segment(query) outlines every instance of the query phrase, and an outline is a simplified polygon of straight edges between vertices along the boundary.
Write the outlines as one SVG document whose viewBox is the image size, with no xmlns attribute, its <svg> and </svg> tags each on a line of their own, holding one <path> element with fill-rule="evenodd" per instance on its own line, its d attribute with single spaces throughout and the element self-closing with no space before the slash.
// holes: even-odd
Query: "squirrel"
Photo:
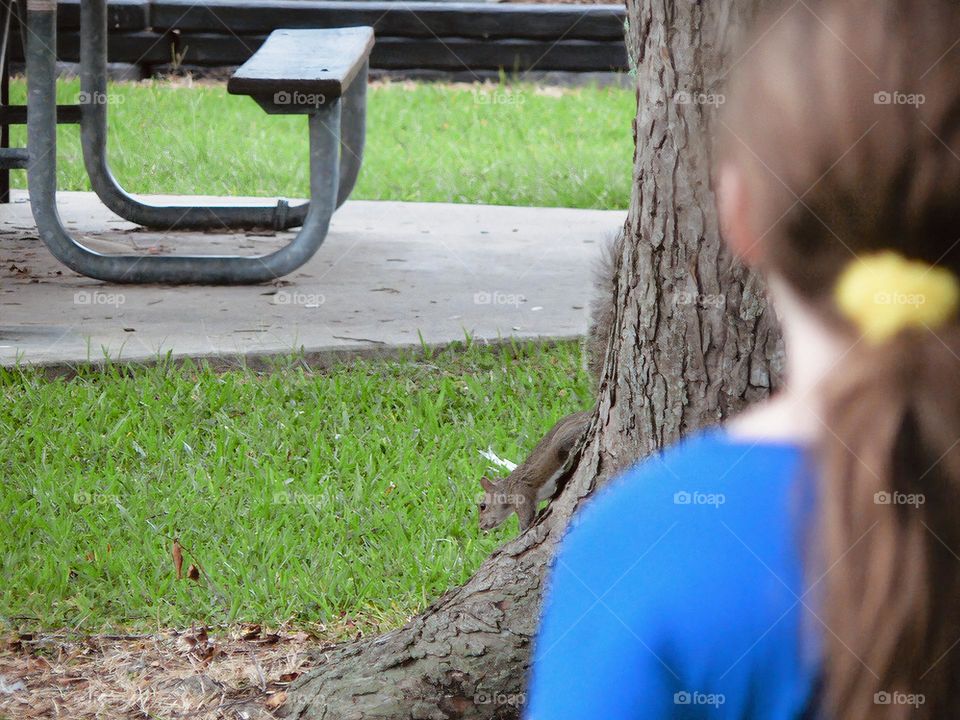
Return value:
<svg viewBox="0 0 960 720">
<path fill-rule="evenodd" d="M 558 481 L 568 469 L 567 460 L 589 426 L 593 413 L 582 410 L 560 419 L 537 444 L 525 461 L 504 478 L 495 481 L 485 476 L 480 482 L 484 492 L 479 504 L 479 528 L 486 533 L 504 523 L 513 512 L 517 512 L 521 533 L 533 523 L 539 502 L 554 497 Z M 623 238 L 622 231 L 614 240 L 605 244 L 594 272 L 594 294 L 591 304 L 589 329 L 584 342 L 583 353 L 586 369 L 594 383 L 594 392 L 598 388 L 603 369 L 607 349 L 615 318 L 615 304 L 617 261 L 621 253 Z"/>
</svg>

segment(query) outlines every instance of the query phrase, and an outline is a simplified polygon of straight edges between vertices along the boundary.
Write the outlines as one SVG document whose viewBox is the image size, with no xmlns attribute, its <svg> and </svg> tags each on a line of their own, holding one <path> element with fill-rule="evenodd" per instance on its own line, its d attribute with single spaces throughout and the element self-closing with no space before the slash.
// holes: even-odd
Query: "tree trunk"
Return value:
<svg viewBox="0 0 960 720">
<path fill-rule="evenodd" d="M 637 70 L 638 109 L 635 124 L 634 187 L 618 269 L 615 318 L 594 418 L 564 489 L 531 529 L 492 554 L 468 583 L 449 592 L 401 629 L 330 651 L 323 665 L 296 683 L 288 701 L 288 716 L 313 719 L 422 718 L 512 718 L 519 715 L 546 567 L 571 514 L 609 475 L 695 428 L 718 421 L 768 393 L 779 371 L 780 343 L 776 326 L 755 280 L 733 262 L 721 243 L 708 168 L 711 127 L 726 70 L 736 61 L 729 56 L 733 34 L 755 13 L 762 0 L 716 0 L 709 2 L 628 1 L 628 45 Z"/>
</svg>

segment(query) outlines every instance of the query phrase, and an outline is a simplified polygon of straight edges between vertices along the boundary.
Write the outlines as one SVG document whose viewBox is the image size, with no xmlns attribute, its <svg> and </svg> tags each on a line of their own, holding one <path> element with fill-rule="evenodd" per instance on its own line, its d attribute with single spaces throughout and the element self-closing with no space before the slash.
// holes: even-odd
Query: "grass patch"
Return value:
<svg viewBox="0 0 960 720">
<path fill-rule="evenodd" d="M 0 450 L 4 479 L 0 493 L 0 530 L 4 583 L 0 593 L 0 618 L 20 627 L 72 627 L 91 631 L 238 622 L 337 623 L 344 614 L 391 625 L 421 608 L 451 586 L 465 581 L 493 548 L 517 532 L 516 519 L 489 537 L 477 530 L 474 500 L 487 462 L 477 452 L 490 446 L 503 457 L 519 460 L 560 416 L 591 405 L 577 344 L 567 343 L 548 348 L 527 343 L 511 349 L 473 346 L 428 357 L 349 364 L 319 374 L 291 363 L 265 375 L 245 370 L 218 373 L 202 365 L 80 371 L 76 378 L 51 381 L 35 370 L 0 370 Z M 199 582 L 175 579 L 170 550 L 174 537 L 185 547 L 185 567 L 194 562 L 204 571 Z"/>
<path fill-rule="evenodd" d="M 0 622 L 23 628 L 71 627 L 90 632 L 238 622 L 322 624 L 343 628 L 396 624 L 472 573 L 493 548 L 516 533 L 516 519 L 489 537 L 478 533 L 474 500 L 488 463 L 477 452 L 488 447 L 518 462 L 559 417 L 591 404 L 578 346 L 568 343 L 549 348 L 524 344 L 510 350 L 474 346 L 433 356 L 342 365 L 320 374 L 290 363 L 266 374 L 240 370 L 218 373 L 204 365 L 164 365 L 127 371 L 82 369 L 75 378 L 49 381 L 37 370 L 0 371 L 0 454 L 5 480 L 0 491 L 0 525 L 4 586 L 0 591 Z M 630 91 L 590 88 L 557 92 L 524 85 L 478 88 L 387 83 L 370 88 L 366 162 L 353 198 L 622 209 L 629 203 L 634 100 Z M 148 82 L 111 85 L 110 161 L 119 180 L 130 192 L 304 197 L 308 194 L 306 119 L 266 115 L 248 98 L 229 97 L 222 86 Z M 89 190 L 82 166 L 77 126 L 59 127 L 60 189 Z M 170 552 L 175 537 L 202 572 L 199 582 L 175 579 Z M 59 83 L 59 103 L 74 103 L 80 86 L 76 81 Z M 12 83 L 13 102 L 23 102 L 24 82 Z M 24 128 L 13 128 L 13 145 L 24 143 Z M 24 187 L 24 172 L 14 171 L 13 186 Z"/>
<path fill-rule="evenodd" d="M 619 209 L 628 207 L 632 172 L 634 97 L 630 90 L 589 88 L 559 90 L 524 84 L 475 87 L 405 83 L 373 85 L 368 98 L 368 136 L 363 168 L 353 199 L 366 199 Z M 130 192 L 307 197 L 308 189 L 306 118 L 302 116 L 267 116 L 250 98 L 229 96 L 223 86 L 206 84 L 196 87 L 157 81 L 111 84 L 109 158 L 120 183 Z M 60 189 L 89 190 L 82 165 L 78 126 L 59 128 Z M 78 81 L 59 83 L 59 103 L 77 102 Z M 24 102 L 25 83 L 14 80 L 10 91 L 14 102 Z M 25 187 L 25 172 L 16 170 L 11 177 L 14 187 Z M 13 128 L 13 145 L 24 143 L 24 128 Z"/>
</svg>

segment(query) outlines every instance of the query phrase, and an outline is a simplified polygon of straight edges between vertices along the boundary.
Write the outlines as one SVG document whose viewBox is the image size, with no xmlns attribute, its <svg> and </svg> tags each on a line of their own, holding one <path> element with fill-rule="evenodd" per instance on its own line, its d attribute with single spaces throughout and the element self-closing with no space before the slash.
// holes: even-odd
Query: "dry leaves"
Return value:
<svg viewBox="0 0 960 720">
<path fill-rule="evenodd" d="M 287 701 L 286 687 L 304 672 L 322 662 L 324 652 L 333 645 L 302 631 L 266 630 L 255 624 L 247 624 L 213 634 L 207 627 L 145 635 L 117 636 L 42 635 L 38 633 L 15 635 L 0 645 L 0 679 L 10 692 L 0 693 L 0 717 L 33 718 L 62 717 L 81 720 L 105 717 L 187 717 L 198 720 L 271 718 Z"/>
</svg>

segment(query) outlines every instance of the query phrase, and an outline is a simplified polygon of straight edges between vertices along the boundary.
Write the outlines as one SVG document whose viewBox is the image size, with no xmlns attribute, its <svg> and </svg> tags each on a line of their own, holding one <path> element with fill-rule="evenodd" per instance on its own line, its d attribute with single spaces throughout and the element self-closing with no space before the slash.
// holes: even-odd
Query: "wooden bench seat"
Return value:
<svg viewBox="0 0 960 720">
<path fill-rule="evenodd" d="M 272 32 L 261 47 L 228 81 L 228 93 L 253 96 L 268 112 L 309 112 L 310 106 L 315 104 L 318 97 L 327 100 L 342 97 L 366 64 L 374 42 L 374 36 L 372 27 L 350 27 L 331 29 L 279 29 Z M 263 102 L 279 106 L 271 109 Z"/>
</svg>

